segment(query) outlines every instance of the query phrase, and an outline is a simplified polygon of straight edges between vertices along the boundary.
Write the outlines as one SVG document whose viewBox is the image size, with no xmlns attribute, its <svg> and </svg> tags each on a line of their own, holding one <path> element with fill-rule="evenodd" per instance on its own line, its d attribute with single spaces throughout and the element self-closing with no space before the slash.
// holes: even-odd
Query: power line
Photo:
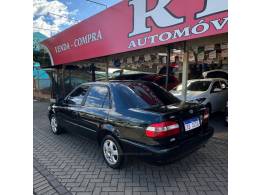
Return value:
<svg viewBox="0 0 260 195">
<path fill-rule="evenodd" d="M 55 13 L 49 12 L 47 12 L 47 14 L 41 14 L 40 16 L 50 15 L 48 14 L 53 15 L 61 17 L 66 18 L 72 21 L 79 22 L 80 22 L 80 21 L 69 17 L 64 15 L 60 15 Z"/>
<path fill-rule="evenodd" d="M 67 16 L 56 14 L 57 13 L 48 12 L 47 14 L 55 15 L 61 17 L 67 18 L 68 19 L 73 20 L 77 22 L 81 22 L 78 20 L 70 18 Z"/>
<path fill-rule="evenodd" d="M 94 1 L 90 0 L 86 0 L 86 1 L 97 4 L 103 6 L 105 6 L 107 9 L 107 5 L 105 4 L 104 4 Z"/>
</svg>

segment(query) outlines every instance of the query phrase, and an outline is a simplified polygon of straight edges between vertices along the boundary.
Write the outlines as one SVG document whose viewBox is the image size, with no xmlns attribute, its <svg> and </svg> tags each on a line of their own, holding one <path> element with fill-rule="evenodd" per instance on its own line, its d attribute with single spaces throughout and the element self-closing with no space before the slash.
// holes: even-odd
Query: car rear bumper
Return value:
<svg viewBox="0 0 260 195">
<path fill-rule="evenodd" d="M 121 140 L 122 145 L 125 150 L 126 155 L 132 155 L 139 156 L 145 159 L 145 160 L 160 161 L 173 161 L 183 157 L 189 154 L 202 147 L 214 133 L 214 129 L 212 127 L 208 127 L 207 131 L 203 134 L 202 135 L 198 135 L 182 142 L 174 146 L 168 147 L 159 147 L 149 146 L 142 144 L 137 143 L 126 140 Z"/>
</svg>

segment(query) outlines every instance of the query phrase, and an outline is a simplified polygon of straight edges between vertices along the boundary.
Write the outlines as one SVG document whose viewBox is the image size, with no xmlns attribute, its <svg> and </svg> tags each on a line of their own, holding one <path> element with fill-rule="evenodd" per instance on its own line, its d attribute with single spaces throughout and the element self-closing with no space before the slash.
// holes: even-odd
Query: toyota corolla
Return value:
<svg viewBox="0 0 260 195">
<path fill-rule="evenodd" d="M 54 103 L 49 106 L 49 116 L 52 132 L 59 135 L 65 129 L 97 140 L 101 147 L 102 154 L 106 163 L 113 168 L 119 168 L 123 163 L 128 155 L 134 155 L 143 157 L 144 159 L 151 160 L 158 162 L 174 160 L 188 154 L 204 145 L 213 134 L 213 129 L 208 126 L 208 110 L 202 105 L 194 103 L 186 103 L 182 102 L 164 89 L 154 83 L 143 81 L 112 81 L 108 82 L 97 82 L 82 84 L 75 89 L 65 98 Z"/>
</svg>

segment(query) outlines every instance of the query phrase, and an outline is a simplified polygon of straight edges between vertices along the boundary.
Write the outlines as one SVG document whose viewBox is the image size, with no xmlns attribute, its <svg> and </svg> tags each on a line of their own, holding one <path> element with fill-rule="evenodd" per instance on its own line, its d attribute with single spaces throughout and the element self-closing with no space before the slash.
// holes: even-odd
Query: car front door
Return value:
<svg viewBox="0 0 260 195">
<path fill-rule="evenodd" d="M 223 94 L 220 83 L 219 81 L 215 81 L 212 86 L 210 93 L 210 99 L 212 112 L 220 111 L 222 98 Z"/>
<path fill-rule="evenodd" d="M 92 136 L 90 137 L 96 136 L 97 131 L 101 128 L 102 125 L 106 123 L 107 120 L 110 107 L 110 94 L 109 89 L 107 86 L 101 85 L 93 85 L 89 90 L 88 94 L 80 110 L 79 115 L 80 121 L 80 125 L 84 127 L 82 133 L 83 135 L 88 136 Z"/>
<path fill-rule="evenodd" d="M 62 120 L 65 125 L 67 129 L 67 130 L 78 133 L 80 130 L 80 126 L 78 125 L 79 121 L 79 110 L 81 107 L 81 105 L 86 94 L 87 94 L 88 86 L 79 86 L 68 95 L 65 99 L 63 103 L 62 109 L 61 109 L 60 113 Z"/>
<path fill-rule="evenodd" d="M 220 82 L 222 90 L 221 99 L 221 103 L 220 101 L 221 109 L 220 107 L 221 111 L 225 112 L 223 111 L 225 111 L 226 103 L 228 99 L 228 85 L 226 81 L 222 80 Z"/>
</svg>

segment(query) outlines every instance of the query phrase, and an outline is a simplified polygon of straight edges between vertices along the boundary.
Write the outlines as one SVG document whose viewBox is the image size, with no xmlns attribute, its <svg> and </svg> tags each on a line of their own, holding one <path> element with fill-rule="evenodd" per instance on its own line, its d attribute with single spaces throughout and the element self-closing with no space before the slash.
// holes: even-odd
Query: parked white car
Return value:
<svg viewBox="0 0 260 195">
<path fill-rule="evenodd" d="M 207 106 L 211 114 L 215 112 L 220 111 L 224 112 L 225 110 L 226 103 L 228 98 L 228 84 L 226 80 L 225 79 L 217 78 L 212 78 L 210 79 L 200 79 L 188 80 L 187 85 L 187 102 L 193 102 L 200 103 Z M 172 90 L 170 91 L 173 95 L 181 100 L 183 100 L 182 91 L 182 84 L 181 84 L 177 86 L 176 90 Z"/>
</svg>

